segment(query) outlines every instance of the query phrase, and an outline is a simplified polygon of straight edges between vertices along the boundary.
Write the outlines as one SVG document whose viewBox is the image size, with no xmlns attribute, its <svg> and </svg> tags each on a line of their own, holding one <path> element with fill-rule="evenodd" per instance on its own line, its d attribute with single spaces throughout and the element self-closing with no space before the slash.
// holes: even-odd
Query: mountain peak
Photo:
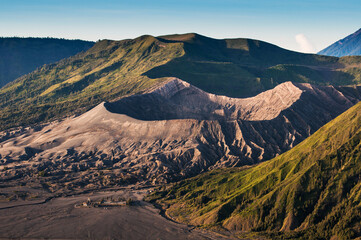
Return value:
<svg viewBox="0 0 361 240">
<path fill-rule="evenodd" d="M 196 33 L 192 32 L 193 33 L 176 34 L 163 35 L 157 37 L 159 38 L 168 40 L 177 41 L 188 41 L 197 37 L 198 36 L 202 36 Z"/>
<path fill-rule="evenodd" d="M 360 29 L 344 38 L 334 43 L 328 47 L 319 52 L 318 54 L 340 57 L 345 56 L 357 55 L 361 55 L 361 27 Z"/>
<path fill-rule="evenodd" d="M 360 62 L 360 59 L 343 59 L 341 63 L 337 58 L 308 54 L 299 53 L 286 50 L 265 42 L 249 39 L 214 39 L 193 33 L 157 37 L 144 35 L 137 38 L 118 41 L 105 40 L 99 41 L 89 50 L 81 54 L 64 60 L 50 66 L 46 66 L 16 80 L 1 90 L 0 95 L 0 102 L 4 107 L 0 115 L 0 129 L 44 121 L 69 114 L 84 112 L 102 101 L 113 101 L 127 95 L 144 92 L 157 83 L 164 81 L 170 77 L 176 77 L 184 80 L 198 88 L 209 93 L 231 97 L 252 97 L 281 83 L 287 81 L 323 84 L 347 85 L 361 82 L 355 71 L 350 71 L 340 74 L 334 70 Z M 33 114 L 35 105 L 38 110 Z M 66 111 L 57 111 L 63 107 Z"/>
</svg>

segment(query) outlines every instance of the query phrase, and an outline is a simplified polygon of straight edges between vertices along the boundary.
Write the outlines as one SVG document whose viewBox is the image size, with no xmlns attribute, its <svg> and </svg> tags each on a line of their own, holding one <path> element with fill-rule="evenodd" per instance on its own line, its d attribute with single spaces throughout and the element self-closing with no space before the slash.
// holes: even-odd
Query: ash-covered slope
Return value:
<svg viewBox="0 0 361 240">
<path fill-rule="evenodd" d="M 1 179 L 8 180 L 41 174 L 58 183 L 51 186 L 55 189 L 63 184 L 69 187 L 73 186 L 92 187 L 103 184 L 114 184 L 126 182 L 157 182 L 172 181 L 191 176 L 210 169 L 227 166 L 239 166 L 256 163 L 273 157 L 291 148 L 329 121 L 356 103 L 358 88 L 339 91 L 332 87 L 321 87 L 308 84 L 298 84 L 287 82 L 254 97 L 242 99 L 232 98 L 207 93 L 183 81 L 173 78 L 145 94 L 132 96 L 110 103 L 103 103 L 81 116 L 50 124 L 41 128 L 30 128 L 11 133 L 4 131 L 0 150 L 2 165 L 5 170 L 1 171 Z M 106 183 L 99 181 L 96 169 L 113 169 L 106 174 Z"/>
<path fill-rule="evenodd" d="M 301 97 L 302 90 L 292 83 L 288 82 L 280 85 L 271 90 L 262 93 L 254 97 L 248 98 L 233 98 L 207 93 L 198 88 L 193 86 L 186 82 L 175 78 L 167 82 L 161 86 L 149 91 L 149 94 L 135 95 L 120 100 L 114 103 L 109 103 L 105 105 L 109 111 L 127 115 L 137 119 L 146 120 L 194 119 L 201 120 L 217 120 L 230 121 L 239 119 L 244 120 L 256 121 L 269 120 L 276 118 L 281 112 L 289 107 Z"/>
<path fill-rule="evenodd" d="M 270 239 L 360 239 L 361 233 L 361 103 L 358 104 L 328 123 L 311 136 L 289 151 L 271 160 L 252 167 L 222 169 L 203 174 L 180 182 L 166 189 L 164 188 L 151 196 L 152 200 L 157 200 L 166 210 L 167 215 L 178 221 L 201 227 L 209 227 L 224 228 L 239 233 L 239 238 Z"/>
</svg>

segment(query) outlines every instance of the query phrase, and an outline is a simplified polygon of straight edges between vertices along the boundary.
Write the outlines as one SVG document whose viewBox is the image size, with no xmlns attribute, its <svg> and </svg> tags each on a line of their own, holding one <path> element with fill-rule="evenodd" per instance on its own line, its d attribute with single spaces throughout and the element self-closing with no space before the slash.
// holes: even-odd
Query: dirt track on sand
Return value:
<svg viewBox="0 0 361 240">
<path fill-rule="evenodd" d="M 14 206 L 14 202 L 9 202 L 8 206 L 2 204 L 2 209 L 0 209 L 0 238 L 28 238 L 37 239 L 41 238 L 56 239 L 226 239 L 216 233 L 199 230 L 187 225 L 176 223 L 166 219 L 159 214 L 159 210 L 152 205 L 142 200 L 147 190 L 120 190 L 77 195 L 68 197 L 54 198 L 44 203 L 27 205 L 23 205 L 9 208 L 5 207 Z M 88 198 L 95 200 L 108 197 L 115 197 L 132 198 L 136 203 L 132 206 L 97 208 L 88 207 L 74 208 L 75 204 L 85 202 Z"/>
</svg>

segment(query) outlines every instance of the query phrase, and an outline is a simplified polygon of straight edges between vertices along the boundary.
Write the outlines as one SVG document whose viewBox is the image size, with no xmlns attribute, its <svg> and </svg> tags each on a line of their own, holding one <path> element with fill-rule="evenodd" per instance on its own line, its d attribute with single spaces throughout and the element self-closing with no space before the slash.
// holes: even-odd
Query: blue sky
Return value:
<svg viewBox="0 0 361 240">
<path fill-rule="evenodd" d="M 214 38 L 235 38 L 239 37 L 259 39 L 293 50 L 307 52 L 316 52 L 361 28 L 361 0 L 355 0 L 298 0 L 249 0 L 154 0 L 150 1 L 142 0 L 19 0 L 0 0 L 0 36 L 14 36 L 55 37 L 92 40 L 105 39 L 112 39 L 117 40 L 136 37 L 145 34 L 150 34 L 156 36 L 165 34 L 195 32 Z"/>
</svg>

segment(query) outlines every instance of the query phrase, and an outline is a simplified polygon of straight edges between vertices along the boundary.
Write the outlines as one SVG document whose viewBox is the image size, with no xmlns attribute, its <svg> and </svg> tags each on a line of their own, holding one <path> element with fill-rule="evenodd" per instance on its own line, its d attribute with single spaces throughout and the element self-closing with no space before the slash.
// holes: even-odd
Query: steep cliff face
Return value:
<svg viewBox="0 0 361 240">
<path fill-rule="evenodd" d="M 114 181 L 149 182 L 166 182 L 192 176 L 214 168 L 252 164 L 270 159 L 291 148 L 329 121 L 356 103 L 358 89 L 345 89 L 337 90 L 332 87 L 321 87 L 308 84 L 298 84 L 287 82 L 254 97 L 241 99 L 225 97 L 207 93 L 181 80 L 173 78 L 144 94 L 131 96 L 115 102 L 103 103 L 79 117 L 68 119 L 41 127 L 24 129 L 17 132 L 3 132 L 0 152 L 3 166 L 7 169 L 1 172 L 2 179 L 13 179 L 19 176 L 30 176 L 45 170 L 49 176 L 61 176 L 71 174 L 72 184 L 89 185 L 98 183 L 91 176 L 97 172 L 93 169 L 114 169 L 109 173 Z M 61 177 L 58 183 L 69 181 L 65 177 Z M 89 172 L 85 178 L 84 172 Z"/>
</svg>

